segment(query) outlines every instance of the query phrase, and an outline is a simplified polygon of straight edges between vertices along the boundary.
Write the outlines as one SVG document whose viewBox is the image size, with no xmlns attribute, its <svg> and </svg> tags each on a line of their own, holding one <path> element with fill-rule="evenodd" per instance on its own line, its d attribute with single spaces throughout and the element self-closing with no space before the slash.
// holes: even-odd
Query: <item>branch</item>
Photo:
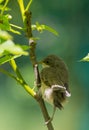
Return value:
<svg viewBox="0 0 89 130">
<path fill-rule="evenodd" d="M 10 64 L 17 76 L 18 77 L 16 77 L 12 75 L 8 72 L 4 70 L 2 70 L 2 72 L 8 75 L 16 80 L 20 85 L 24 87 L 24 88 L 32 97 L 36 98 L 36 94 L 33 90 L 32 88 L 31 90 L 31 88 L 26 82 L 23 78 L 20 72 L 16 63 L 14 59 L 10 61 Z"/>
<path fill-rule="evenodd" d="M 25 18 L 26 16 L 25 20 L 26 32 L 26 36 L 28 37 L 30 49 L 30 59 L 32 63 L 34 71 L 36 83 L 36 85 L 38 89 L 39 92 L 39 88 L 41 87 L 41 82 L 39 72 L 39 70 L 36 57 L 35 51 L 36 47 L 36 43 L 34 39 L 32 34 L 31 23 L 31 12 L 26 11 L 25 14 Z M 41 96 L 39 99 L 39 95 L 35 96 L 37 97 L 37 100 L 39 104 L 44 117 L 46 123 L 49 119 L 50 119 L 50 118 L 47 111 L 44 101 Z M 50 122 L 47 124 L 48 130 L 54 130 L 54 129 L 51 122 Z"/>
</svg>

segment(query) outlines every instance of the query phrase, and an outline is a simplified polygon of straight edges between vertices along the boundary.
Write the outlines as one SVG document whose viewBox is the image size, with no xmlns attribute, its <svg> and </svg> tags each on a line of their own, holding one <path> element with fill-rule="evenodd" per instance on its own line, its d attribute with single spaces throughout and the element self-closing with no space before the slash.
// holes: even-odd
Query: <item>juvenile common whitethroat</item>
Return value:
<svg viewBox="0 0 89 130">
<path fill-rule="evenodd" d="M 66 99 L 66 98 L 71 96 L 69 89 L 68 72 L 67 66 L 65 64 L 62 59 L 54 55 L 50 55 L 48 56 L 42 60 L 42 64 L 43 68 L 41 71 L 40 75 L 41 81 L 41 86 L 40 91 L 43 99 L 45 100 L 54 106 L 54 111 L 52 117 L 53 118 L 55 112 L 55 108 L 57 107 L 61 110 L 63 107 L 63 103 Z"/>
</svg>

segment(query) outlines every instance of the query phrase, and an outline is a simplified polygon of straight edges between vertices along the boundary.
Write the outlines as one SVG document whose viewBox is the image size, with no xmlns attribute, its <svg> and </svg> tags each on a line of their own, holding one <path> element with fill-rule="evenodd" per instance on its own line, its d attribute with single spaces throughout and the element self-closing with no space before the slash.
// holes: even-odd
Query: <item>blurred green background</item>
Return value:
<svg viewBox="0 0 89 130">
<path fill-rule="evenodd" d="M 53 123 L 55 130 L 89 130 L 89 62 L 77 62 L 82 58 L 88 54 L 89 50 L 89 0 L 54 0 L 43 0 L 45 1 L 39 0 L 34 0 L 31 7 L 32 15 L 32 23 L 38 22 L 44 24 L 49 25 L 58 31 L 61 37 L 56 37 L 48 32 L 45 32 L 41 34 L 34 32 L 34 36 L 41 38 L 38 42 L 36 53 L 39 61 L 40 60 L 49 54 L 55 54 L 62 57 L 67 64 L 69 69 L 70 81 L 70 87 L 72 95 L 70 99 L 68 99 L 69 102 L 65 104 L 64 110 L 61 111 L 57 110 L 54 118 Z M 17 83 L 13 80 L 1 73 L 0 74 L 0 130 L 33 130 L 37 129 L 42 130 L 47 130 L 46 126 L 44 125 L 44 121 L 40 109 L 38 105 L 32 97 L 28 95 L 24 89 Z M 32 86 L 34 85 L 34 76 L 32 67 L 30 62 L 29 57 L 21 57 L 16 60 L 24 77 L 28 83 Z M 13 17 L 11 22 L 16 24 L 22 26 L 21 17 L 18 4 L 17 4 L 16 0 L 10 0 L 8 6 L 12 9 L 10 13 Z M 25 37 L 25 33 L 21 36 L 13 35 L 16 43 L 24 44 L 28 44 L 27 40 Z M 52 114 L 52 107 L 48 104 L 46 104 L 50 115 Z M 9 65 L 5 64 L 6 65 L 2 66 L 8 70 L 12 71 Z M 28 0 L 24 0 L 26 4 Z"/>
</svg>

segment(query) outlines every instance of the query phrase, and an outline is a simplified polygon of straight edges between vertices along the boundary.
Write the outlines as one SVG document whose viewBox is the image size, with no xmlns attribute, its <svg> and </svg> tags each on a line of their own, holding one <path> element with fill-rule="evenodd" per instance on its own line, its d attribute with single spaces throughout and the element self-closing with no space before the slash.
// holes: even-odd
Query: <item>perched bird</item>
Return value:
<svg viewBox="0 0 89 130">
<path fill-rule="evenodd" d="M 41 83 L 40 93 L 41 93 L 43 99 L 45 100 L 54 106 L 54 111 L 52 117 L 53 118 L 55 111 L 56 107 L 60 109 L 60 111 L 63 107 L 63 103 L 66 99 L 66 98 L 71 96 L 69 89 L 68 76 L 68 71 L 67 67 L 61 58 L 60 58 L 55 55 L 50 55 L 48 56 L 42 60 L 42 65 L 43 67 L 40 73 Z"/>
</svg>

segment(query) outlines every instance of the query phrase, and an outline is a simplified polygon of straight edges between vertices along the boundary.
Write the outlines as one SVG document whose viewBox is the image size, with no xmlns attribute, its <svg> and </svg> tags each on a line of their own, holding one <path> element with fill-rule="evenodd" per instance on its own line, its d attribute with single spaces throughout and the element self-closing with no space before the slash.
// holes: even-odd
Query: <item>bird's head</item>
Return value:
<svg viewBox="0 0 89 130">
<path fill-rule="evenodd" d="M 60 58 L 54 55 L 50 55 L 48 56 L 42 60 L 42 63 L 43 67 L 56 67 L 60 65 L 62 61 Z"/>
</svg>

